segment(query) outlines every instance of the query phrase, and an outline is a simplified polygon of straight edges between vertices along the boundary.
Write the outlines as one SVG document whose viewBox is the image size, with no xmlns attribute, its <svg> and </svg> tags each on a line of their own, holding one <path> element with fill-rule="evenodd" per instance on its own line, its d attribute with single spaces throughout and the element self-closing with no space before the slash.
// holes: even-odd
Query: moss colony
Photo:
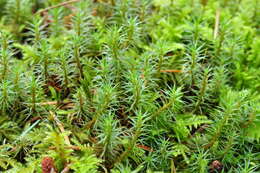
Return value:
<svg viewBox="0 0 260 173">
<path fill-rule="evenodd" d="M 91 173 L 99 172 L 126 173 L 245 173 L 260 172 L 260 41 L 259 37 L 260 19 L 260 1 L 256 0 L 95 0 L 0 0 L 0 172 L 13 173 Z"/>
</svg>

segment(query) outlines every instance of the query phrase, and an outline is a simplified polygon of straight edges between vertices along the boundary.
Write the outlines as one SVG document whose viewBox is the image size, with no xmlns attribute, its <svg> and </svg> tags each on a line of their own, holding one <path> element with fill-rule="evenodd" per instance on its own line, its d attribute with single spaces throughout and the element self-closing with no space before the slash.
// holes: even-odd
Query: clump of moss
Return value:
<svg viewBox="0 0 260 173">
<path fill-rule="evenodd" d="M 259 70 L 260 65 L 259 48 L 259 29 L 258 0 L 222 0 L 218 1 L 208 0 L 100 0 L 90 1 L 76 0 L 64 1 L 50 0 L 46 1 L 36 0 L 0 0 L 0 156 L 0 172 L 95 172 L 182 172 L 259 172 L 260 109 Z"/>
</svg>

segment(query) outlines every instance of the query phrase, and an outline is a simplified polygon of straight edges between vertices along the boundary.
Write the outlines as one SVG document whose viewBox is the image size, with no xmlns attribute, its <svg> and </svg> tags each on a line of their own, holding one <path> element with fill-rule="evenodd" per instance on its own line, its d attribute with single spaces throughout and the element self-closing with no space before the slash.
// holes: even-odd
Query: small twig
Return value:
<svg viewBox="0 0 260 173">
<path fill-rule="evenodd" d="M 155 151 L 150 147 L 144 145 L 138 144 L 135 146 L 146 151 L 153 152 Z"/>
<path fill-rule="evenodd" d="M 70 1 L 63 2 L 59 4 L 46 8 L 39 11 L 36 13 L 40 13 L 40 14 L 48 11 L 52 9 L 57 8 L 63 6 L 65 6 L 69 4 L 75 3 L 80 1 L 82 0 L 68 0 Z"/>
<path fill-rule="evenodd" d="M 64 103 L 66 104 L 60 107 L 62 109 L 69 109 L 74 108 L 75 104 L 71 102 L 67 103 Z"/>
<path fill-rule="evenodd" d="M 151 119 L 153 119 L 158 116 L 161 112 L 169 108 L 172 104 L 172 102 L 169 102 L 165 104 L 156 111 L 151 117 Z"/>
<path fill-rule="evenodd" d="M 59 103 L 56 101 L 50 101 L 48 102 L 36 103 L 37 104 L 41 106 L 50 105 L 55 105 Z"/>
<path fill-rule="evenodd" d="M 64 101 L 60 102 L 54 101 L 46 101 L 48 102 L 44 102 L 36 103 L 36 104 L 41 106 L 56 105 L 60 104 L 61 105 L 60 108 L 62 109 L 66 109 L 73 108 L 75 106 L 73 102 L 69 101 Z"/>
<path fill-rule="evenodd" d="M 219 30 L 220 16 L 220 9 L 217 9 L 215 19 L 214 35 L 214 39 L 216 39 L 218 35 Z"/>
<path fill-rule="evenodd" d="M 38 120 L 42 119 L 42 117 L 41 116 L 37 116 L 35 117 L 34 117 L 27 121 L 27 123 L 33 123 Z"/>
</svg>

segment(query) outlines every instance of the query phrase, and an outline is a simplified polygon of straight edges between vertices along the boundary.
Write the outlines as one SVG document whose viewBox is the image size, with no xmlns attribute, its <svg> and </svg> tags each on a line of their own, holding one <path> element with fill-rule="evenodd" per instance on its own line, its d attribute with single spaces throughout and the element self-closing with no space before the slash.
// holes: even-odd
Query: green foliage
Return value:
<svg viewBox="0 0 260 173">
<path fill-rule="evenodd" d="M 27 173 L 42 172 L 46 158 L 52 158 L 56 172 L 66 172 L 87 173 L 91 172 L 136 173 L 182 172 L 186 173 L 227 172 L 259 172 L 260 130 L 260 73 L 259 4 L 257 0 L 123 0 L 72 1 L 64 5 L 62 0 L 0 0 L 0 172 L 15 173 Z"/>
<path fill-rule="evenodd" d="M 90 151 L 86 149 L 86 151 L 84 151 L 82 156 L 80 156 L 80 158 L 75 159 L 74 164 L 72 164 L 71 168 L 76 172 L 86 173 L 91 172 L 95 173 L 98 172 L 98 167 L 101 160 L 97 158 L 96 157 L 92 152 L 90 149 Z"/>
</svg>

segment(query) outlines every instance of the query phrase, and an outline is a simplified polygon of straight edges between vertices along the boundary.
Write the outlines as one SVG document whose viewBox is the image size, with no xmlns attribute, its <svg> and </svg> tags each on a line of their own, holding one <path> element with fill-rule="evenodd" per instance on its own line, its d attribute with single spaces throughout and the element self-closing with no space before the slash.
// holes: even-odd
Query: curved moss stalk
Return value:
<svg viewBox="0 0 260 173">
<path fill-rule="evenodd" d="M 209 78 L 208 74 L 209 72 L 207 69 L 204 73 L 204 75 L 201 86 L 198 99 L 195 105 L 195 107 L 193 113 L 197 111 L 199 108 L 199 107 L 203 101 L 204 97 L 205 96 L 208 83 L 208 76 Z"/>
<path fill-rule="evenodd" d="M 109 102 L 105 102 L 102 107 L 98 110 L 91 121 L 87 123 L 86 128 L 89 129 L 93 127 L 96 123 L 99 118 L 102 114 L 107 108 L 109 104 Z"/>
<path fill-rule="evenodd" d="M 223 118 L 217 125 L 217 127 L 215 132 L 212 138 L 208 144 L 203 147 L 207 149 L 211 147 L 212 147 L 219 138 L 221 136 L 221 132 L 222 133 L 224 128 L 228 122 L 234 112 L 235 108 L 239 108 L 241 105 L 241 103 L 239 102 L 235 105 L 234 109 L 230 109 L 230 108 L 224 113 L 224 117 Z"/>
<path fill-rule="evenodd" d="M 82 79 L 83 79 L 83 71 L 82 66 L 80 60 L 80 50 L 78 45 L 76 45 L 74 51 L 74 56 L 76 63 L 79 74 L 79 78 Z"/>
<path fill-rule="evenodd" d="M 153 119 L 159 115 L 160 115 L 160 113 L 172 106 L 173 102 L 174 101 L 169 101 L 169 102 L 165 104 L 154 113 L 151 117 L 151 119 Z"/>
<path fill-rule="evenodd" d="M 191 64 L 190 68 L 191 78 L 191 86 L 193 86 L 195 82 L 194 76 L 194 72 L 196 65 L 196 61 L 197 61 L 196 57 L 196 53 L 194 50 L 191 55 Z"/>
<path fill-rule="evenodd" d="M 140 136 L 142 132 L 142 129 L 144 125 L 144 120 L 143 116 L 139 114 L 138 116 L 137 114 L 137 120 L 135 124 L 135 132 L 131 140 L 129 141 L 128 146 L 125 151 L 121 154 L 115 162 L 114 165 L 115 165 L 122 162 L 130 153 L 135 146 L 137 141 Z"/>
<path fill-rule="evenodd" d="M 7 76 L 8 70 L 9 72 L 8 67 L 9 67 L 8 52 L 5 50 L 3 50 L 2 53 L 2 63 L 3 67 L 2 74 L 2 80 L 5 80 Z"/>
<path fill-rule="evenodd" d="M 2 72 L 2 80 L 5 80 L 7 76 L 9 65 L 9 56 L 10 52 L 8 50 L 8 36 L 7 38 L 6 33 L 5 35 L 4 33 L 0 35 L 1 38 L 2 36 L 1 41 L 1 48 L 2 46 L 1 55 L 1 61 L 0 65 L 1 63 L 3 67 Z"/>
<path fill-rule="evenodd" d="M 159 59 L 157 67 L 157 73 L 160 78 L 161 75 L 161 71 L 163 63 L 163 55 L 161 55 L 160 54 Z"/>
<path fill-rule="evenodd" d="M 1 114 L 4 115 L 5 115 L 5 114 L 8 109 L 8 100 L 9 102 L 8 93 L 8 87 L 7 83 L 2 83 L 1 92 L 2 96 L 1 97 L 2 103 L 2 107 Z"/>
<path fill-rule="evenodd" d="M 48 57 L 46 55 L 44 58 L 44 70 L 43 68 L 45 80 L 48 81 L 49 77 L 48 67 L 49 65 Z"/>
<path fill-rule="evenodd" d="M 217 58 L 220 54 L 222 49 L 222 47 L 224 40 L 225 35 L 222 31 L 219 35 L 220 35 L 219 39 L 217 43 L 216 54 L 215 52 L 216 56 Z"/>
<path fill-rule="evenodd" d="M 14 21 L 16 24 L 20 24 L 20 20 L 21 16 L 20 18 L 21 8 L 21 0 L 16 0 L 15 3 L 15 15 L 14 13 L 15 17 Z"/>
<path fill-rule="evenodd" d="M 32 106 L 32 112 L 35 113 L 36 111 L 36 84 L 37 86 L 36 81 L 34 77 L 32 77 L 31 92 Z"/>
<path fill-rule="evenodd" d="M 227 114 L 226 114 L 220 123 L 214 135 L 213 136 L 213 137 L 208 144 L 203 147 L 207 149 L 211 147 L 212 147 L 219 138 L 222 132 L 225 125 L 229 119 L 230 115 L 229 113 Z"/>
<path fill-rule="evenodd" d="M 66 60 L 65 55 L 62 55 L 61 60 L 61 67 L 63 75 L 64 86 L 62 87 L 64 87 L 65 95 L 67 95 L 68 90 L 69 86 L 68 88 L 69 82 L 69 78 L 68 74 L 69 74 L 68 68 L 67 65 L 68 67 L 67 58 Z"/>
</svg>

